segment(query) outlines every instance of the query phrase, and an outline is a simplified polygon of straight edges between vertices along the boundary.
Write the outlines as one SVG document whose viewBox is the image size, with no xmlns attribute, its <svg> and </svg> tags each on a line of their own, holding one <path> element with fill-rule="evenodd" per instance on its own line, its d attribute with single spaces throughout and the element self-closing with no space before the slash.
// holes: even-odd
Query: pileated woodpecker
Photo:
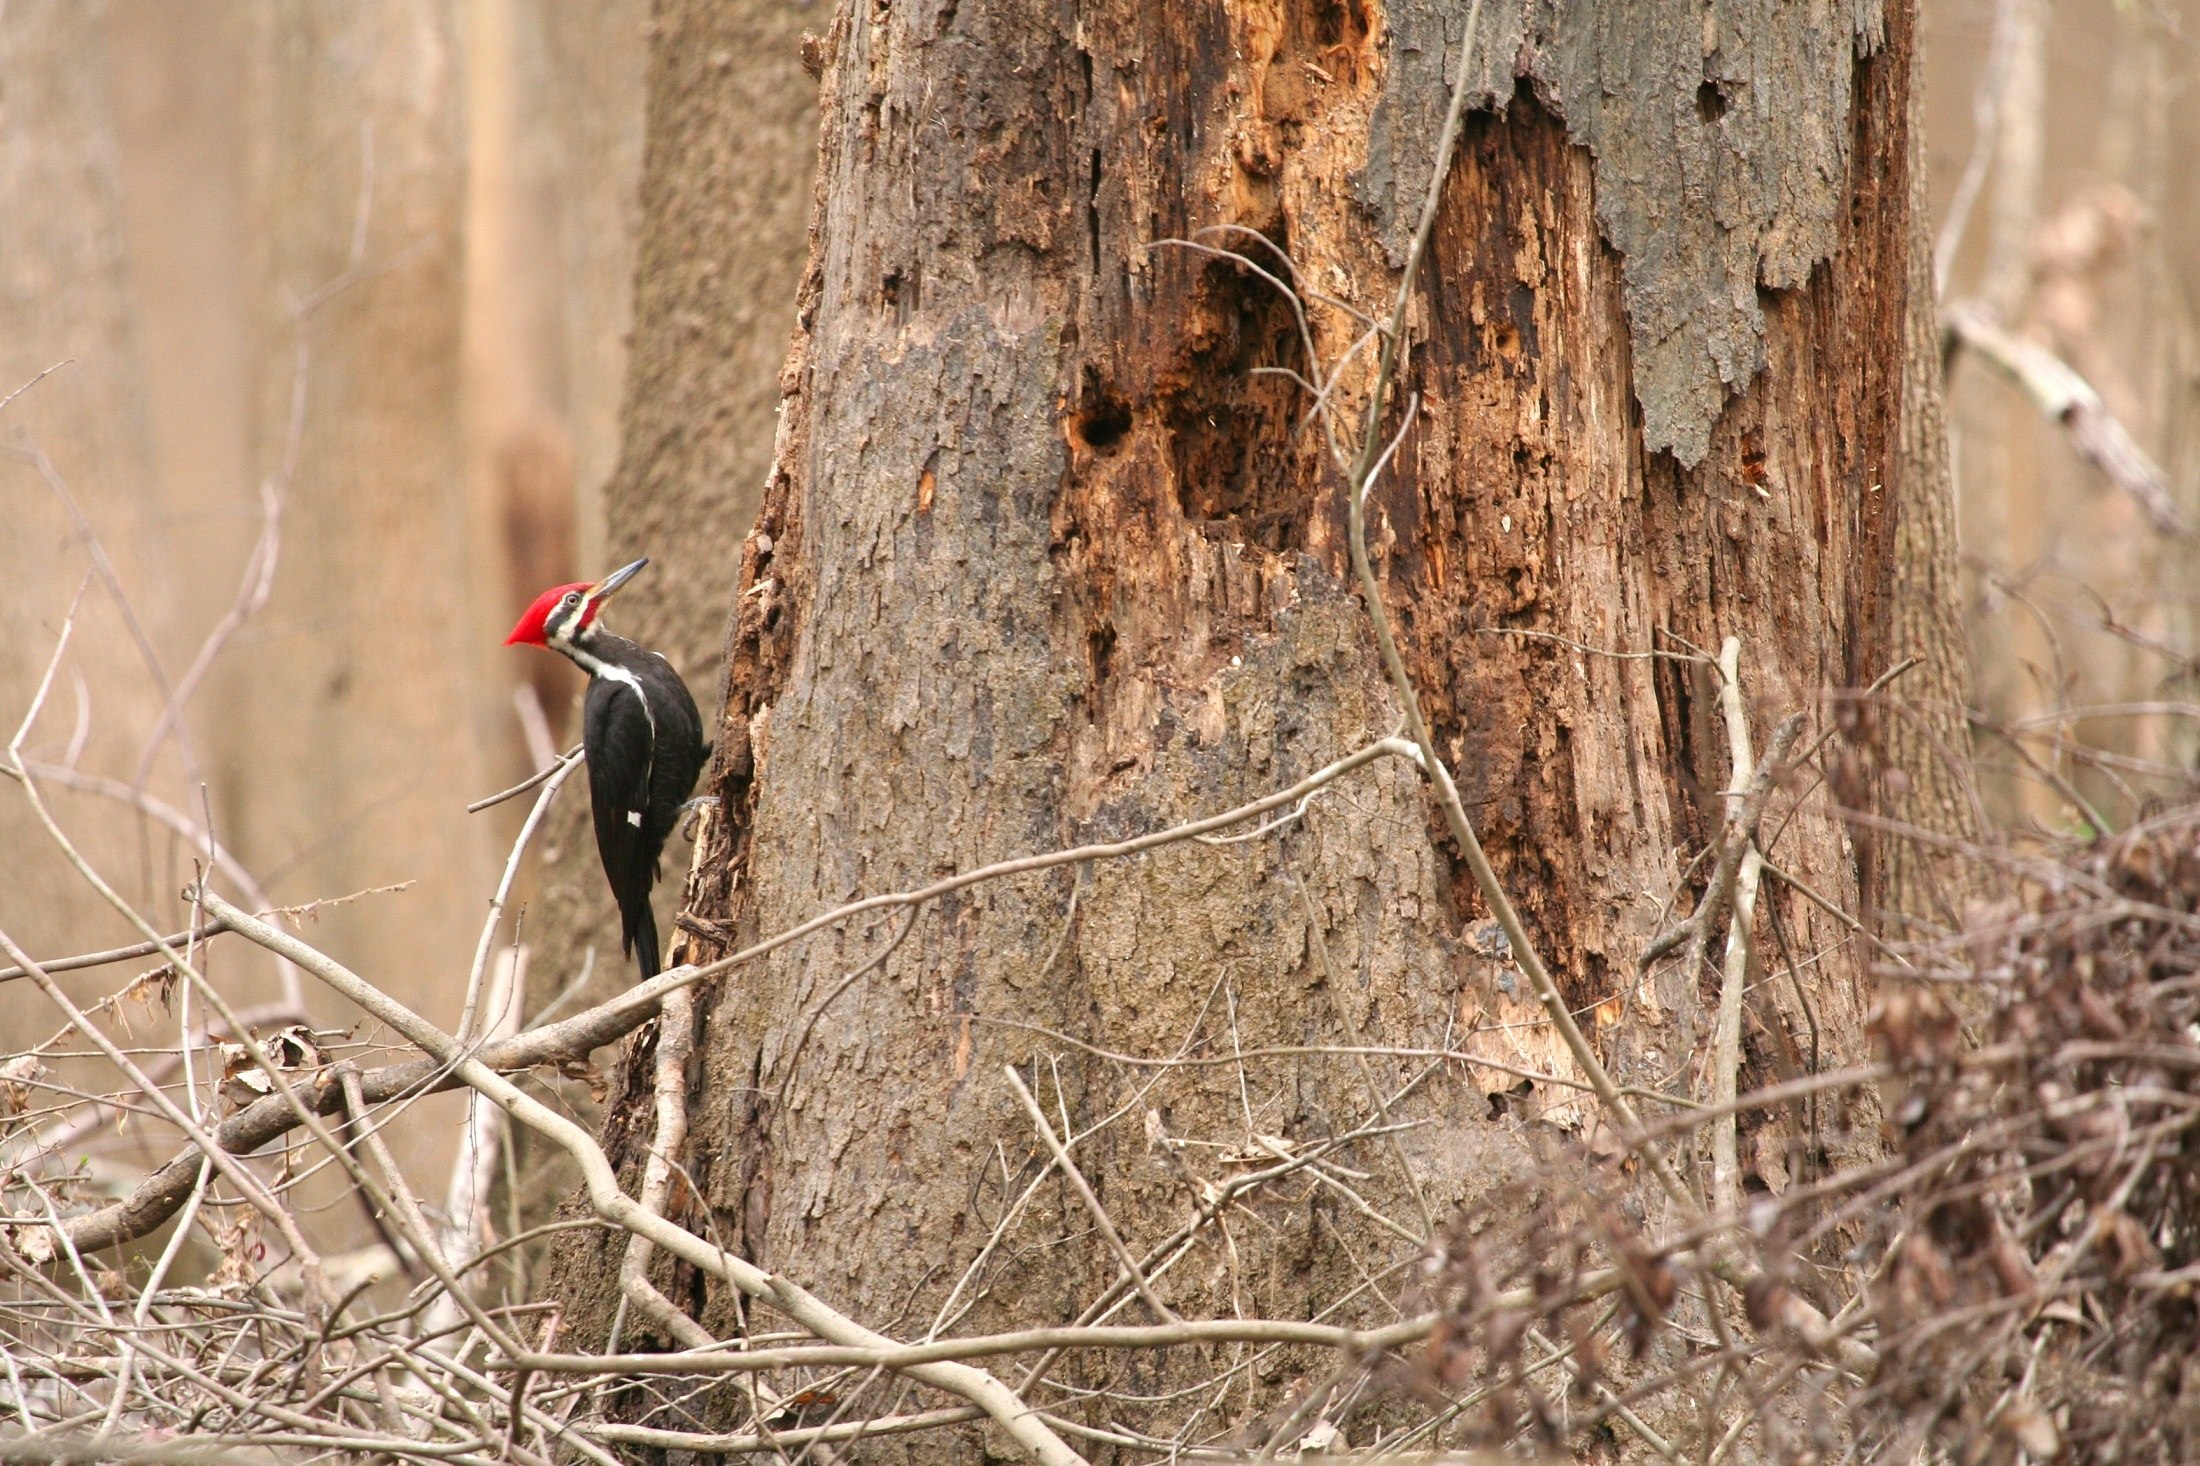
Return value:
<svg viewBox="0 0 2200 1466">
<path fill-rule="evenodd" d="M 625 951 L 636 956 L 643 980 L 660 971 L 659 937 L 649 901 L 661 851 L 708 755 L 697 706 L 679 674 L 663 656 L 606 630 L 598 618 L 604 602 L 648 563 L 646 557 L 625 566 L 598 582 L 556 586 L 536 598 L 505 643 L 542 646 L 561 652 L 590 675 L 583 711 L 583 734 L 599 857 L 621 913 Z"/>
</svg>

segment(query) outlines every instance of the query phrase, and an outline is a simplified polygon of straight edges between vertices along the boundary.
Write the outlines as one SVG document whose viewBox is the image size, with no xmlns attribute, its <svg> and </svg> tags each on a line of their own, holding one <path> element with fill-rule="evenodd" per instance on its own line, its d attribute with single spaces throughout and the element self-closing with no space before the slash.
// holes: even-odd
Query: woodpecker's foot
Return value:
<svg viewBox="0 0 2200 1466">
<path fill-rule="evenodd" d="M 680 813 L 683 818 L 682 838 L 690 843 L 694 841 L 698 832 L 699 814 L 702 807 L 719 805 L 721 801 L 718 796 L 698 796 L 685 802 L 680 808 Z"/>
</svg>

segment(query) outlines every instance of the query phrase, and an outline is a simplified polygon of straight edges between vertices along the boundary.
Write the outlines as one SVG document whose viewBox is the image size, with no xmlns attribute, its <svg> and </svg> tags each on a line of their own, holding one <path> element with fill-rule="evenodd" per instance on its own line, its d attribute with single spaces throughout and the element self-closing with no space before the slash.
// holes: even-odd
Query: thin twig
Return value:
<svg viewBox="0 0 2200 1466">
<path fill-rule="evenodd" d="M 875 1351 L 893 1348 L 891 1341 L 833 1309 L 785 1277 L 770 1274 L 643 1209 L 622 1191 L 609 1161 L 588 1132 L 467 1054 L 456 1040 L 319 951 L 208 894 L 208 908 L 249 939 L 284 952 L 303 969 L 449 1067 L 462 1083 L 490 1095 L 516 1119 L 564 1150 L 580 1167 L 591 1204 L 605 1219 L 645 1236 L 683 1261 L 757 1299 L 769 1302 L 817 1335 L 846 1347 Z M 1048 1427 L 1034 1419 L 1021 1399 L 992 1375 L 964 1364 L 920 1363 L 905 1369 L 913 1378 L 962 1397 L 985 1410 L 1013 1440 L 1048 1466 L 1081 1466 L 1082 1458 Z M 532 1354 L 503 1366 L 538 1369 Z"/>
<path fill-rule="evenodd" d="M 40 371 L 7 394 L 4 398 L 0 398 L 0 410 L 3 410 L 14 401 L 53 373 L 73 363 L 74 358 L 64 358 Z"/>
<path fill-rule="evenodd" d="M 526 851 L 561 786 L 579 763 L 578 756 L 570 756 L 546 769 L 541 791 L 517 835 L 489 905 L 469 971 L 462 1008 L 456 1033 L 462 1043 L 471 1040 L 480 992 L 503 912 Z"/>
<path fill-rule="evenodd" d="M 478 813 L 526 793 L 552 777 L 560 775 L 563 769 L 585 757 L 585 745 L 577 743 L 563 755 L 559 761 L 545 766 L 516 785 L 467 805 L 467 813 Z"/>
<path fill-rule="evenodd" d="M 1013 1065 L 1004 1065 L 1004 1073 L 1010 1086 L 1057 1164 L 1085 1205 L 1104 1241 L 1116 1256 L 1138 1294 L 1155 1316 L 1165 1323 L 1176 1324 L 1182 1321 L 1157 1295 L 1107 1213 Z"/>
<path fill-rule="evenodd" d="M 18 759 L 14 768 L 0 763 L 0 774 L 49 782 L 78 792 L 116 800 L 163 824 L 188 843 L 207 852 L 214 869 L 238 888 L 248 902 L 262 910 L 274 909 L 274 903 L 251 870 L 197 821 L 153 794 L 118 780 L 32 759 Z M 303 1012 L 303 993 L 298 972 L 292 965 L 276 957 L 277 977 L 284 1000 L 292 1009 Z M 159 942 L 158 935 L 148 931 L 148 941 Z M 167 950 L 156 945 L 155 951 Z"/>
</svg>

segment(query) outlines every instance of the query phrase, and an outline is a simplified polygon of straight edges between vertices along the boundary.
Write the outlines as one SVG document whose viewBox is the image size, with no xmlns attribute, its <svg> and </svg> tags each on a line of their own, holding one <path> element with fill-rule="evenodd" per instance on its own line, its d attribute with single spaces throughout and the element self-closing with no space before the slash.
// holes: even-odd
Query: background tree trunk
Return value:
<svg viewBox="0 0 2200 1466">
<path fill-rule="evenodd" d="M 1910 275 L 1901 384 L 1901 424 L 1894 484 L 1898 505 L 1894 600 L 1895 645 L 1921 660 L 1897 682 L 1889 702 L 1856 710 L 1882 781 L 1881 812 L 1896 821 L 1964 840 L 1985 834 L 1970 752 L 1971 665 L 1960 616 L 1959 551 L 1925 175 L 1921 96 L 1911 91 Z M 1979 880 L 1975 861 L 1942 845 L 1887 838 L 1881 888 L 1870 895 L 1890 932 L 1923 938 L 1955 929 Z"/>
<path fill-rule="evenodd" d="M 603 494 L 617 467 L 639 232 L 648 5 L 645 0 L 609 0 L 589 6 L 536 2 L 545 73 L 529 99 L 528 124 L 554 140 L 556 176 L 560 184 L 558 243 L 564 266 L 563 325 L 568 428 L 578 495 L 577 566 L 605 565 Z"/>
<path fill-rule="evenodd" d="M 649 17 L 638 246 L 626 261 L 632 280 L 632 351 L 628 353 L 616 470 L 603 490 L 609 531 L 582 572 L 592 576 L 646 553 L 652 568 L 621 596 L 614 619 L 620 631 L 661 650 L 680 668 L 706 708 L 716 693 L 726 634 L 725 616 L 740 569 L 737 545 L 754 517 L 771 459 L 779 381 L 805 245 L 804 222 L 815 160 L 815 82 L 801 70 L 801 8 L 767 1 L 658 0 Z M 537 992 L 560 990 L 595 948 L 595 997 L 617 991 L 631 982 L 632 966 L 618 954 L 616 916 L 589 833 L 586 799 L 568 795 L 556 816 L 530 923 L 539 956 Z M 603 55 L 574 15 L 562 15 L 552 33 L 562 75 L 576 76 Z M 674 894 L 690 848 L 676 838 L 666 855 L 667 887 Z"/>
<path fill-rule="evenodd" d="M 2081 375 L 2122 430 L 2155 495 L 2188 525 L 2200 520 L 2200 439 L 2190 429 L 2200 349 L 2199 185 L 2178 161 L 2192 153 L 2192 113 L 2176 100 L 2192 86 L 2195 59 L 2179 38 L 2192 15 L 2088 0 L 1999 0 L 1989 7 L 1933 7 L 1931 133 L 1945 215 L 1937 225 L 1943 318 L 1991 310 L 2002 328 Z M 1946 398 L 1965 557 L 1965 625 L 1976 666 L 1976 707 L 1984 717 L 1978 769 L 1987 810 L 2011 827 L 2126 829 L 2168 803 L 2189 801 L 2200 727 L 2187 713 L 2194 682 L 2192 586 L 2200 575 L 2200 539 L 2163 533 L 2132 490 L 2133 464 L 2114 477 L 2080 451 L 2072 424 L 1981 350 L 1952 345 Z"/>
<path fill-rule="evenodd" d="M 1339 485 L 1300 426 L 1305 397 L 1259 367 L 1300 366 L 1288 305 L 1250 274 L 1158 241 L 1232 223 L 1292 251 L 1305 282 L 1379 312 L 1412 231 L 1466 16 L 1454 5 L 1091 6 L 1077 18 L 1010 0 L 840 11 L 827 45 L 821 174 L 773 474 L 744 558 L 711 791 L 724 800 L 691 878 L 691 908 L 740 942 L 844 902 L 1021 853 L 1161 827 L 1284 786 L 1397 723 L 1347 571 Z M 1424 407 L 1372 509 L 1374 549 L 1423 703 L 1509 887 L 1620 1080 L 1702 1093 L 1708 978 L 1634 968 L 1720 818 L 1729 769 L 1714 680 L 1700 662 L 1644 658 L 1738 639 L 1758 749 L 1777 719 L 1874 679 L 1897 659 L 1895 473 L 1910 276 L 1909 10 L 1698 9 L 1650 0 L 1553 14 L 1492 2 L 1480 14 L 1475 113 L 1446 186 L 1404 376 Z M 689 1168 L 717 1237 L 878 1325 L 981 1328 L 1075 1319 L 1117 1270 L 1073 1195 L 1050 1184 L 973 1289 L 956 1285 L 1040 1155 L 1001 1073 L 1011 1063 L 1083 1139 L 1077 1155 L 1136 1252 L 1179 1224 L 1232 1157 L 1339 1133 L 1383 1108 L 1420 1128 L 1346 1153 L 1387 1233 L 1321 1191 L 1263 1196 L 1162 1282 L 1181 1311 L 1375 1320 L 1430 1226 L 1528 1170 L 1538 1129 L 1569 1129 L 1608 1153 L 1577 1093 L 1476 1069 L 1302 1052 L 1303 1045 L 1447 1046 L 1570 1077 L 1410 771 L 1385 764 L 1326 796 L 1277 837 L 976 888 L 928 913 L 882 970 L 820 1007 L 892 934 L 859 925 L 793 946 L 705 994 Z M 1757 984 L 1745 1081 L 1858 1058 L 1869 983 L 1845 932 L 1786 886 L 1767 888 L 1807 966 L 1792 984 Z M 1301 1361 L 1283 1353 L 1196 1402 L 1166 1399 L 1222 1359 L 1068 1366 L 1160 1403 L 1107 1409 L 1167 1437 L 1199 1410 L 1215 1431 L 1270 1405 Z M 1881 876 L 1857 857 L 1826 794 L 1799 784 L 1773 858 L 1847 908 Z M 576 1233 L 557 1284 L 582 1342 L 614 1313 L 613 1259 Z M 1788 1120 L 1765 1120 L 1744 1154 L 1772 1190 L 1815 1162 Z M 647 1063 L 632 1061 L 608 1128 L 614 1154 L 635 1162 L 648 1142 Z M 652 388 L 705 370 L 701 334 L 635 381 L 628 448 Z M 1238 1067 L 1128 1068 L 1100 1054 L 1214 1055 L 1292 1048 Z M 696 553 L 722 552 L 728 525 L 671 508 Z M 683 1293 L 716 1332 L 735 1329 L 730 1301 Z M 697 104 L 660 61 L 651 107 Z M 1328 313 L 1316 349 L 1334 356 L 1358 329 Z M 1850 761 L 1841 797 L 1870 806 L 1869 765 Z M 644 262 L 680 219 L 645 213 Z"/>
<path fill-rule="evenodd" d="M 412 879 L 407 892 L 329 911 L 324 936 L 366 969 L 463 974 L 496 867 L 489 826 L 464 816 L 464 804 L 490 787 L 491 765 L 473 736 L 485 709 L 503 709 L 484 684 L 487 652 L 448 644 L 445 627 L 478 624 L 460 398 L 465 183 L 464 60 L 453 9 L 439 0 L 395 0 L 363 7 L 274 6 L 254 11 L 247 44 L 254 120 L 245 176 L 257 318 L 252 433 L 256 481 L 274 481 L 296 447 L 274 594 L 237 655 L 219 664 L 206 698 L 224 710 L 214 817 L 247 857 L 316 891 L 343 893 Z M 312 323 L 305 413 L 293 446 L 294 307 L 356 268 L 356 283 L 327 301 Z"/>
<path fill-rule="evenodd" d="M 164 627 L 176 582 L 160 566 L 157 516 L 148 481 L 150 451 L 142 362 L 131 316 L 117 149 L 108 103 L 108 56 L 103 6 L 36 0 L 0 14 L 0 196 L 15 201 L 0 219 L 0 398 L 66 361 L 0 412 L 0 444 L 45 455 L 77 510 L 96 529 L 140 627 Z M 24 751 L 31 760 L 127 766 L 162 700 L 126 615 L 99 579 L 80 521 L 31 459 L 0 457 L 0 617 L 0 685 L 11 690 L 1 743 L 14 736 L 80 587 L 84 590 L 69 657 Z M 42 950 L 123 937 L 131 929 L 69 868 L 11 782 L 0 794 L 0 848 L 12 852 L 0 920 L 16 941 Z M 56 813 L 131 898 L 162 900 L 172 888 L 173 848 L 165 831 L 87 807 L 67 791 L 47 791 Z M 39 999 L 9 993 L 8 1026 L 49 1023 L 52 1010 Z M 172 652 L 147 636 L 156 656 Z"/>
</svg>

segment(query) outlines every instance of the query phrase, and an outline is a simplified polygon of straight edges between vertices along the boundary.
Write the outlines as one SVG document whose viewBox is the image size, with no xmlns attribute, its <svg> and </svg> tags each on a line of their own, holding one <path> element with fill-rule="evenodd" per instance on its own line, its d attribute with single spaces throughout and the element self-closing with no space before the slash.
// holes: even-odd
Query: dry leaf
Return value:
<svg viewBox="0 0 2200 1466">
<path fill-rule="evenodd" d="M 18 1055 L 0 1064 L 0 1116 L 20 1114 L 29 1107 L 31 1087 L 49 1072 L 36 1055 L 26 1053 Z"/>
</svg>

